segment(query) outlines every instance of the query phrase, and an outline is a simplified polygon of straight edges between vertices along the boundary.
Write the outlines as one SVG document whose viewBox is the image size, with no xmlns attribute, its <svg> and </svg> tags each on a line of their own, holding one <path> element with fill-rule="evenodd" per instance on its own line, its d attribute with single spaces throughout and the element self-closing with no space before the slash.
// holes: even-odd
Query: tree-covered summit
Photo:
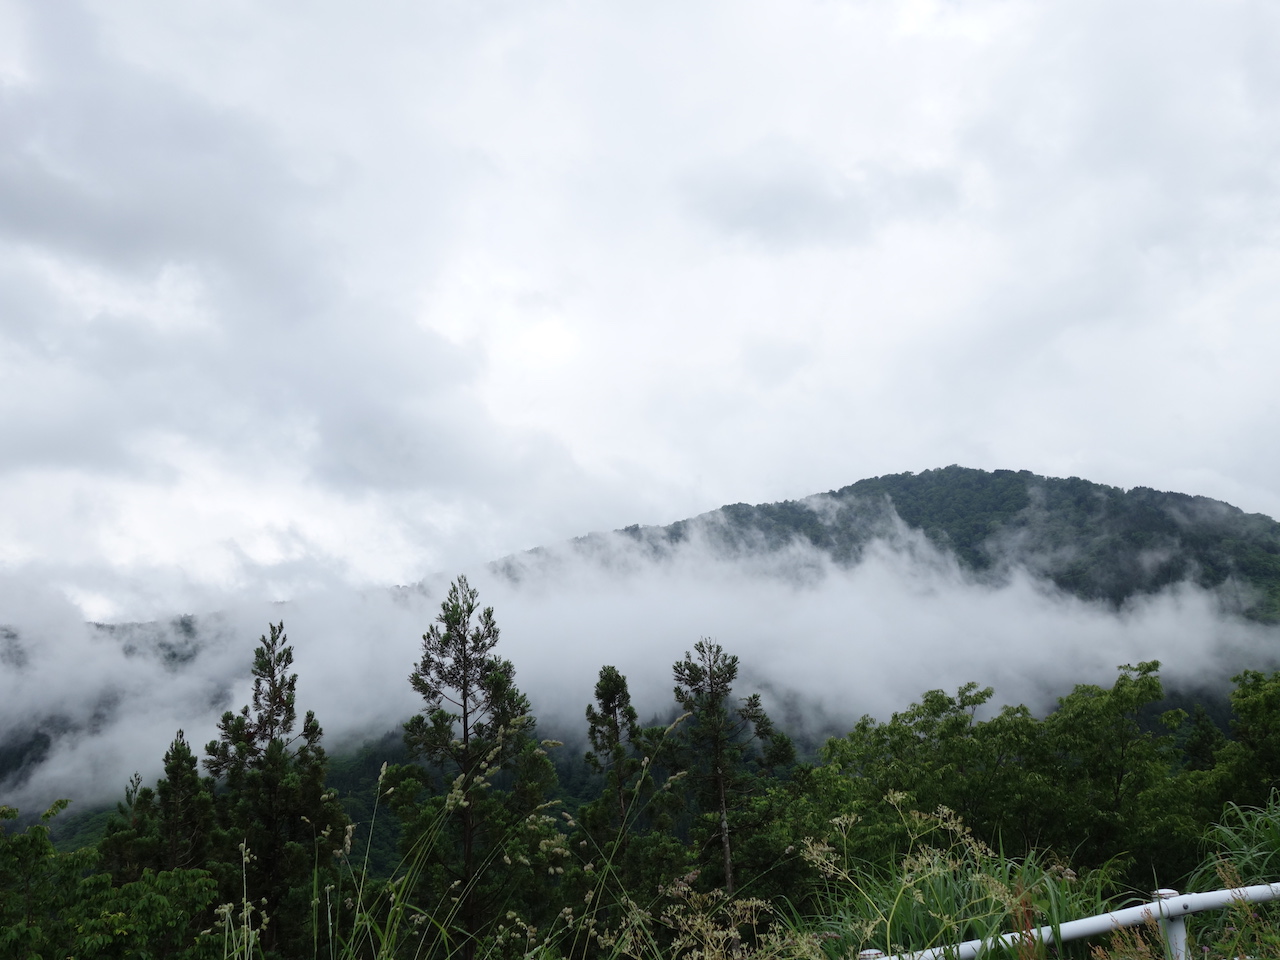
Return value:
<svg viewBox="0 0 1280 960">
<path fill-rule="evenodd" d="M 953 554 L 961 567 L 982 578 L 999 580 L 1017 565 L 1081 598 L 1120 605 L 1135 595 L 1155 592 L 1183 580 L 1221 592 L 1228 607 L 1256 620 L 1280 621 L 1280 522 L 1210 498 L 1138 487 L 1127 490 L 1078 478 L 1047 478 L 1024 470 L 984 470 L 955 466 L 869 478 L 824 494 L 768 504 L 729 504 L 701 516 L 660 527 L 631 526 L 618 531 L 659 553 L 696 536 L 718 552 L 730 555 L 781 550 L 798 542 L 812 545 L 846 566 L 857 563 L 873 539 L 900 539 L 904 529 L 921 531 L 935 545 Z M 579 550 L 590 550 L 600 539 L 592 535 L 574 542 Z"/>
</svg>

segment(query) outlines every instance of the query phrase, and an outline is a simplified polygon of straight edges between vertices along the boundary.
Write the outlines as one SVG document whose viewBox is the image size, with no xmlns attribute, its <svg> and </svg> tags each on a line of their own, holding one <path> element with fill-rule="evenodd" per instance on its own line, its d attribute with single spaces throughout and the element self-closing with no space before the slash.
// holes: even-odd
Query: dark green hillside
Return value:
<svg viewBox="0 0 1280 960">
<path fill-rule="evenodd" d="M 1044 478 L 1025 471 L 982 471 L 953 466 L 916 475 L 904 474 L 863 481 L 832 494 L 842 499 L 880 494 L 888 496 L 906 524 L 923 529 L 934 541 L 951 547 L 965 564 L 981 570 L 1004 561 L 1019 561 L 1048 575 L 1061 588 L 1089 599 L 1104 599 L 1118 604 L 1137 593 L 1151 592 L 1184 579 L 1215 589 L 1234 579 L 1243 590 L 1236 602 L 1252 617 L 1274 621 L 1280 611 L 1280 523 L 1209 498 L 1137 487 L 1127 491 L 1077 478 Z"/>
<path fill-rule="evenodd" d="M 992 565 L 992 556 L 985 547 L 989 539 L 1031 506 L 1030 481 L 1043 480 L 1027 471 L 982 471 L 952 466 L 919 474 L 906 473 L 867 479 L 831 492 L 831 496 L 845 502 L 861 499 L 888 499 L 904 522 L 912 527 L 921 529 L 937 543 L 954 551 L 963 563 L 974 569 L 984 569 Z"/>
<path fill-rule="evenodd" d="M 1183 580 L 1222 591 L 1225 603 L 1250 618 L 1270 622 L 1280 621 L 1280 523 L 1209 498 L 1136 487 L 1129 491 L 1077 478 L 1047 478 L 1024 471 L 987 471 L 951 466 L 940 469 L 875 477 L 806 500 L 757 505 L 731 504 L 709 514 L 661 528 L 630 527 L 621 532 L 649 544 L 675 544 L 688 538 L 696 524 L 709 544 L 729 553 L 779 549 L 797 540 L 806 541 L 843 563 L 857 562 L 865 545 L 878 536 L 893 536 L 893 511 L 909 527 L 922 531 L 933 543 L 952 552 L 965 569 L 998 578 L 1014 565 L 1025 567 L 1078 597 L 1120 604 L 1137 594 L 1151 593 Z"/>
</svg>

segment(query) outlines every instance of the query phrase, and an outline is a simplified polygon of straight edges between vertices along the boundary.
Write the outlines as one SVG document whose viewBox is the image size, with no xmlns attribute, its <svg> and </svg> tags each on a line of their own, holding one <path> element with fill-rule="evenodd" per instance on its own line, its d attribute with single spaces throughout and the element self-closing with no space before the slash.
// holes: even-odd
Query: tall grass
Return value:
<svg viewBox="0 0 1280 960">
<path fill-rule="evenodd" d="M 755 897 L 728 898 L 721 890 L 699 891 L 694 872 L 664 885 L 644 904 L 631 899 L 605 849 L 585 875 L 591 879 L 579 907 L 567 906 L 542 930 L 509 912 L 476 947 L 477 957 L 582 960 L 824 960 L 854 956 L 870 947 L 891 954 L 1052 925 L 1111 909 L 1112 872 L 1098 869 L 1079 876 L 1062 864 L 1032 856 L 1011 859 L 985 846 L 946 809 L 931 815 L 898 809 L 912 842 L 894 868 L 879 867 L 845 857 L 856 817 L 836 818 L 831 838 L 807 841 L 802 856 L 812 865 L 819 892 L 817 913 L 807 918 Z M 327 890 L 322 918 L 332 927 L 330 960 L 450 960 L 463 952 L 456 917 L 459 890 L 444 891 L 430 909 L 407 899 L 446 824 L 444 809 L 389 881 L 370 881 L 366 862 L 357 868 L 347 863 L 348 892 Z M 254 933 L 254 907 L 246 902 L 231 918 L 239 921 L 223 957 L 247 960 L 263 956 Z M 1056 956 L 1090 956 L 1088 945 L 1070 945 Z M 1037 956 L 1039 948 L 1024 946 L 991 955 Z M 379 807 L 376 803 L 370 829 L 376 826 Z"/>
<path fill-rule="evenodd" d="M 1220 820 L 1209 829 L 1205 838 L 1205 855 L 1201 865 L 1189 880 L 1189 890 L 1206 890 L 1275 882 L 1280 879 L 1280 794 L 1273 792 L 1265 806 L 1254 808 L 1228 803 Z M 1280 903 L 1263 904 L 1236 903 L 1228 910 L 1212 911 L 1197 917 L 1191 927 L 1192 935 L 1215 956 L 1280 957 Z"/>
<path fill-rule="evenodd" d="M 982 843 L 945 807 L 930 815 L 902 808 L 902 796 L 890 795 L 887 799 L 898 811 L 909 838 L 907 852 L 890 867 L 858 861 L 847 854 L 859 820 L 850 814 L 833 820 L 833 836 L 825 841 L 808 840 L 803 854 L 821 875 L 818 915 L 797 921 L 802 927 L 819 932 L 829 956 L 856 956 L 859 951 L 873 949 L 890 955 L 1025 931 L 1112 909 L 1116 872 L 1105 868 L 1078 874 L 1063 863 L 1034 854 L 1012 859 Z M 992 955 L 1034 956 L 1040 948 L 1026 945 L 1004 951 L 993 950 Z M 1066 945 L 1059 956 L 1088 956 L 1087 949 Z"/>
<path fill-rule="evenodd" d="M 318 860 L 313 870 L 312 888 L 313 960 L 322 958 L 320 931 L 324 928 L 327 960 L 395 960 L 428 955 L 433 944 L 442 945 L 444 958 L 455 955 L 452 933 L 458 898 L 445 896 L 433 911 L 412 903 L 404 892 L 415 889 L 422 872 L 447 823 L 448 809 L 443 809 L 399 863 L 390 880 L 374 881 L 369 870 L 370 844 L 366 843 L 361 864 L 349 861 L 356 824 L 350 825 L 336 854 L 342 863 L 340 884 L 320 886 L 322 874 Z M 271 920 L 249 897 L 245 886 L 240 904 L 225 904 L 217 909 L 218 922 L 210 933 L 222 932 L 224 960 L 261 960 L 265 955 L 261 945 L 261 931 Z M 382 802 L 391 791 L 381 788 L 388 768 L 385 762 L 379 775 L 369 830 L 376 830 Z M 243 862 L 246 866 L 254 854 L 241 844 Z M 324 848 L 317 843 L 317 858 Z"/>
<path fill-rule="evenodd" d="M 673 879 L 642 903 L 632 898 L 611 858 L 616 842 L 597 849 L 580 878 L 580 902 L 566 906 L 541 930 L 513 912 L 497 920 L 472 947 L 481 960 L 844 960 L 870 948 L 892 955 L 1057 925 L 1121 907 L 1118 871 L 1107 867 L 1076 873 L 1068 865 L 1037 853 L 1013 859 L 981 842 L 946 808 L 927 815 L 904 807 L 902 796 L 889 796 L 910 839 L 903 854 L 891 865 L 873 864 L 851 857 L 859 819 L 850 815 L 833 819 L 829 837 L 807 840 L 800 855 L 813 868 L 814 907 L 807 916 L 785 905 L 698 889 L 696 873 Z M 456 914 L 463 891 L 456 886 L 439 892 L 436 904 L 423 905 L 410 900 L 438 843 L 444 839 L 450 809 L 447 803 L 387 881 L 370 878 L 367 843 L 362 864 L 349 863 L 351 832 L 342 846 L 343 882 L 334 888 L 315 885 L 315 922 L 327 931 L 327 960 L 449 960 L 462 955 L 465 943 Z M 1261 809 L 1228 806 L 1221 821 L 1209 831 L 1205 863 L 1188 883 L 1188 889 L 1210 889 L 1276 880 L 1280 869 L 1280 796 Z M 1280 908 L 1242 904 L 1192 920 L 1191 930 L 1196 957 L 1280 957 Z M 1157 960 L 1166 954 L 1163 939 L 1155 926 L 1116 933 L 1109 941 L 1046 946 L 1030 937 L 1012 946 L 991 949 L 990 957 L 1087 957 L 1096 960 Z M 260 932 L 270 921 L 246 894 L 241 904 L 221 908 L 224 958 L 261 958 Z M 384 795 L 381 775 L 369 830 L 376 829 Z M 501 869 L 496 846 L 486 869 Z M 317 935 L 314 960 L 321 956 L 321 939 Z M 617 839 L 633 825 L 624 822 Z"/>
</svg>

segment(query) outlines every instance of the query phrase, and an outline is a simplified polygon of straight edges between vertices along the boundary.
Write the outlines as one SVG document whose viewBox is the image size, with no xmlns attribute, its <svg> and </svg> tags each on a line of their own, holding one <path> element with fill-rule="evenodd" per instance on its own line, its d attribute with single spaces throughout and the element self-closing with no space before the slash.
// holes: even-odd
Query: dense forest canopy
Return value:
<svg viewBox="0 0 1280 960">
<path fill-rule="evenodd" d="M 179 729 L 154 788 L 134 776 L 91 844 L 53 846 L 51 825 L 65 801 L 36 823 L 0 836 L 0 945 L 32 955 L 317 957 L 478 956 L 708 956 L 707 943 L 739 942 L 735 956 L 844 956 L 869 946 L 896 949 L 969 936 L 984 923 L 1049 922 L 1069 903 L 1086 912 L 1142 889 L 1270 879 L 1280 860 L 1280 675 L 1247 670 L 1235 678 L 1229 729 L 1220 729 L 1203 709 L 1149 712 L 1164 697 L 1157 661 L 1122 665 L 1110 687 L 1080 683 L 1043 719 L 1017 704 L 984 711 L 993 691 L 970 681 L 952 693 L 933 689 L 883 722 L 867 716 L 805 761 L 738 677 L 738 657 L 703 637 L 671 669 L 675 722 L 644 728 L 630 706 L 627 678 L 607 664 L 584 711 L 590 749 L 579 760 L 553 761 L 562 744 L 540 739 L 511 662 L 500 657 L 496 616 L 460 576 L 423 640 L 422 658 L 408 679 L 423 699 L 423 710 L 405 721 L 401 747 L 382 741 L 332 769 L 313 710 L 298 724 L 297 676 L 283 624 L 272 624 L 255 651 L 253 703 L 225 714 L 201 761 Z M 976 885 L 986 893 L 942 915 L 932 906 L 909 924 L 882 903 L 924 882 L 934 898 L 945 884 Z"/>
<path fill-rule="evenodd" d="M 730 553 L 781 549 L 800 539 L 845 564 L 856 563 L 871 540 L 884 536 L 895 518 L 926 535 L 972 572 L 996 578 L 1018 565 L 1047 578 L 1069 594 L 1119 605 L 1136 594 L 1155 592 L 1183 580 L 1208 588 L 1228 588 L 1224 599 L 1249 618 L 1271 623 L 1280 619 L 1280 523 L 1262 514 L 1247 514 L 1232 505 L 1209 498 L 1137 487 L 1125 490 L 1077 478 L 1048 478 L 1025 471 L 989 471 L 955 466 L 872 478 L 801 500 L 758 505 L 732 504 L 696 518 L 660 527 L 626 527 L 622 532 L 658 548 L 683 541 L 695 526 L 719 548 Z"/>
</svg>

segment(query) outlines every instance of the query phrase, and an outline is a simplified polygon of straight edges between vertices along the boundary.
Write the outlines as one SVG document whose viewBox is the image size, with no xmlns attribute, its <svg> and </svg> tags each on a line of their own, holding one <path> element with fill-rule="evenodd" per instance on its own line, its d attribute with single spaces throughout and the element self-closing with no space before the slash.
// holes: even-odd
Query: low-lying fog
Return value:
<svg viewBox="0 0 1280 960">
<path fill-rule="evenodd" d="M 729 559 L 696 536 L 659 559 L 625 535 L 599 537 L 589 553 L 570 545 L 514 560 L 519 577 L 489 569 L 452 571 L 411 588 L 362 592 L 337 586 L 282 604 L 227 601 L 187 622 L 106 628 L 85 624 L 73 604 L 17 575 L 0 579 L 0 767 L 13 765 L 26 745 L 27 765 L 0 783 L 0 802 L 32 810 L 62 795 L 88 805 L 118 798 L 135 769 L 150 783 L 159 775 L 162 755 L 178 727 L 198 746 L 213 738 L 218 715 L 248 702 L 253 648 L 270 621 L 283 620 L 295 653 L 299 709 L 316 711 L 331 752 L 398 727 L 421 704 L 406 680 L 452 574 L 465 572 L 503 631 L 498 651 L 512 661 L 545 733 L 575 734 L 602 664 L 614 664 L 628 676 L 642 720 L 672 710 L 671 665 L 703 635 L 741 657 L 740 692 L 763 689 L 784 729 L 844 730 L 864 712 L 886 718 L 930 688 L 954 688 L 970 679 L 995 687 L 995 703 L 1024 702 L 1043 713 L 1075 682 L 1111 683 L 1117 664 L 1159 658 L 1167 685 L 1197 688 L 1221 684 L 1242 666 L 1272 667 L 1264 655 L 1277 631 L 1225 616 L 1213 595 L 1188 585 L 1134 601 L 1120 612 L 1065 596 L 1016 567 L 997 585 L 976 581 L 920 535 L 898 526 L 872 543 L 857 566 L 844 570 L 810 547 Z"/>
</svg>

